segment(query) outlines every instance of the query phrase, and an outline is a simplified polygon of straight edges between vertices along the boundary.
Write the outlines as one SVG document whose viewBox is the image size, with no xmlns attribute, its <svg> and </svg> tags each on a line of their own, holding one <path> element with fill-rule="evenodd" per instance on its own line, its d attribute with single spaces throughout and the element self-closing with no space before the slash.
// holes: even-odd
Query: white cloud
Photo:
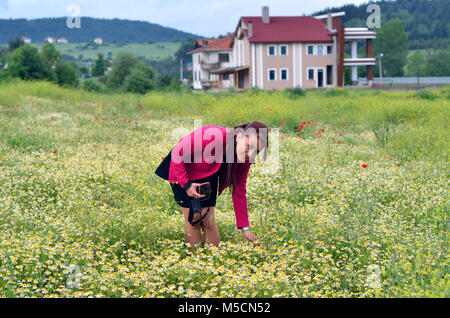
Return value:
<svg viewBox="0 0 450 318">
<path fill-rule="evenodd" d="M 269 6 L 271 15 L 286 16 L 308 14 L 330 7 L 334 7 L 352 3 L 358 5 L 368 0 L 317 0 L 313 1 L 299 0 L 168 0 L 137 0 L 115 1 L 99 0 L 95 1 L 89 0 L 16 0 L 12 1 L 0 0 L 0 14 L 0 18 L 27 18 L 58 17 L 67 16 L 67 5 L 72 4 L 78 4 L 81 9 L 81 16 L 104 18 L 117 18 L 135 20 L 142 20 L 205 36 L 216 36 L 234 31 L 238 21 L 239 17 L 251 15 L 260 16 L 262 6 Z"/>
</svg>

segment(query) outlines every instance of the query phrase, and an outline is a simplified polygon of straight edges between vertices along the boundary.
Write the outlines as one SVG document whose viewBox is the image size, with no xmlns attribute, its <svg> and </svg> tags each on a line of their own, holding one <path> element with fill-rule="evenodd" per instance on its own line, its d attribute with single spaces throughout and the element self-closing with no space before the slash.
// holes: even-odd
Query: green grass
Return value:
<svg viewBox="0 0 450 318">
<path fill-rule="evenodd" d="M 0 84 L 0 295 L 7 297 L 328 297 L 448 297 L 448 214 L 449 210 L 448 149 L 449 87 L 429 90 L 426 94 L 362 89 L 321 91 L 312 89 L 301 93 L 252 91 L 222 94 L 153 92 L 143 96 L 128 94 L 98 94 L 61 88 L 48 82 L 15 82 Z M 189 132 L 194 128 L 194 119 L 201 119 L 203 125 L 214 124 L 228 127 L 256 119 L 265 122 L 272 130 L 279 129 L 279 167 L 268 174 L 261 162 L 251 168 L 247 185 L 248 208 L 251 228 L 264 244 L 263 248 L 253 248 L 236 229 L 233 203 L 227 192 L 218 197 L 216 217 L 222 240 L 220 249 L 205 247 L 194 253 L 188 252 L 183 241 L 183 219 L 168 184 L 153 173 L 157 165 L 178 140 L 180 129 Z M 72 265 L 78 265 L 82 275 L 76 280 Z M 303 121 L 302 133 L 297 130 Z"/>
<path fill-rule="evenodd" d="M 172 57 L 182 43 L 168 42 L 162 42 L 160 43 L 131 43 L 123 45 L 111 43 L 106 43 L 95 48 L 94 47 L 82 48 L 86 44 L 80 43 L 54 44 L 56 49 L 63 55 L 70 55 L 77 60 L 78 60 L 81 53 L 84 61 L 90 59 L 95 61 L 99 53 L 103 53 L 106 59 L 110 51 L 113 58 L 120 52 L 124 51 L 129 52 L 139 57 L 144 57 L 150 60 L 157 60 Z M 40 48 L 44 44 L 32 44 Z"/>
</svg>

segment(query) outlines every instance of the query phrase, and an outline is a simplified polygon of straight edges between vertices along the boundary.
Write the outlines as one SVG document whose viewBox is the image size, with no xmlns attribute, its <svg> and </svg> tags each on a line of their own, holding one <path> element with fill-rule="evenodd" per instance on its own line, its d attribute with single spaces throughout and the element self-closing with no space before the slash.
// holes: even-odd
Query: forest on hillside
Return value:
<svg viewBox="0 0 450 318">
<path fill-rule="evenodd" d="M 394 19 L 398 19 L 402 22 L 408 37 L 408 49 L 445 49 L 449 48 L 450 42 L 450 20 L 447 15 L 450 11 L 450 0 L 383 0 L 381 1 L 371 1 L 357 6 L 352 4 L 329 8 L 311 14 L 316 15 L 326 14 L 328 10 L 334 12 L 345 11 L 345 16 L 342 17 L 342 23 L 349 27 L 365 27 L 367 19 L 371 13 L 366 11 L 368 4 L 372 3 L 379 4 L 381 11 L 381 27 L 387 22 Z"/>
<path fill-rule="evenodd" d="M 196 35 L 156 24 L 143 21 L 136 21 L 117 19 L 102 19 L 86 17 L 81 17 L 81 28 L 71 28 L 67 27 L 67 18 L 61 18 L 46 18 L 29 20 L 25 19 L 0 19 L 0 44 L 7 44 L 12 38 L 26 36 L 31 38 L 32 42 L 44 42 L 44 37 L 51 36 L 57 38 L 65 37 L 70 43 L 87 43 L 92 41 L 98 37 L 102 38 L 104 42 L 111 42 L 115 43 L 122 42 L 182 42 L 191 37 L 199 37 Z"/>
</svg>

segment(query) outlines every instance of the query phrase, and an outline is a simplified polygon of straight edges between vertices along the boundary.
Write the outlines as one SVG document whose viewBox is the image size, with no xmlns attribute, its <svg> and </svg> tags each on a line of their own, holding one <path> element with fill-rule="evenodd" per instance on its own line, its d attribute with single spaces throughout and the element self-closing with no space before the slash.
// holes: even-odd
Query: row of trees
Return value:
<svg viewBox="0 0 450 318">
<path fill-rule="evenodd" d="M 415 76 L 419 77 L 424 76 L 450 76 L 450 51 L 446 50 L 438 50 L 432 54 L 423 53 L 421 50 L 417 50 L 408 57 L 407 71 L 405 75 L 411 76 Z"/>
<path fill-rule="evenodd" d="M 30 80 L 34 79 L 41 80 L 46 80 L 58 83 L 59 85 L 73 87 L 78 86 L 79 82 L 76 66 L 72 63 L 64 62 L 59 53 L 52 44 L 45 44 L 42 48 L 40 53 L 37 48 L 27 44 L 16 48 L 9 56 L 4 50 L 0 61 L 5 67 L 0 75 L 2 78 L 15 77 L 25 80 Z"/>
<path fill-rule="evenodd" d="M 20 19 L 0 19 L 0 43 L 7 43 L 9 39 L 19 36 L 25 35 L 31 38 L 34 42 L 42 41 L 46 36 L 50 35 L 57 38 L 64 37 L 68 39 L 71 43 L 87 43 L 97 37 L 101 37 L 106 42 L 111 42 L 115 41 L 120 42 L 126 41 L 143 43 L 150 41 L 159 42 L 184 41 L 191 36 L 198 37 L 196 35 L 145 21 L 138 21 L 119 19 L 104 19 L 85 17 L 80 17 L 81 29 L 73 29 L 67 28 L 67 18 L 60 18 Z"/>
<path fill-rule="evenodd" d="M 8 52 L 6 48 L 0 49 L 0 78 L 20 78 L 24 80 L 47 80 L 66 87 L 77 87 L 81 84 L 82 88 L 90 91 L 105 92 L 109 91 L 122 92 L 131 92 L 143 94 L 154 89 L 161 89 L 180 90 L 182 86 L 177 78 L 162 74 L 158 74 L 152 67 L 141 61 L 131 53 L 124 52 L 118 54 L 112 62 L 105 60 L 103 54 L 99 54 L 92 69 L 92 79 L 80 80 L 84 74 L 88 73 L 86 67 L 78 67 L 75 63 L 64 61 L 60 53 L 55 49 L 54 45 L 49 43 L 44 45 L 39 53 L 38 48 L 11 40 Z"/>
<path fill-rule="evenodd" d="M 437 49 L 439 50 L 429 49 L 424 51 L 418 50 L 411 54 L 408 48 L 408 34 L 405 30 L 402 21 L 395 19 L 386 22 L 382 28 L 376 29 L 377 35 L 375 40 L 373 49 L 377 64 L 374 69 L 374 75 L 379 78 L 379 62 L 381 58 L 383 76 L 391 77 L 412 76 L 450 76 L 450 50 L 446 49 Z M 365 45 L 359 48 L 358 56 L 365 57 L 366 51 Z M 359 68 L 357 76 L 366 77 L 366 68 Z M 347 47 L 347 55 L 349 52 L 350 47 Z"/>
</svg>

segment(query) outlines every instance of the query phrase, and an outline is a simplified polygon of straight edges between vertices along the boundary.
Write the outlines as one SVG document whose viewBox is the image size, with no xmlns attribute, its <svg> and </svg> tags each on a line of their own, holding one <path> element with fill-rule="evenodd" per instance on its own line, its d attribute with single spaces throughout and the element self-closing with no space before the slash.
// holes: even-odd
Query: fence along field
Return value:
<svg viewBox="0 0 450 318">
<path fill-rule="evenodd" d="M 45 82 L 14 82 L 0 84 L 0 292 L 2 297 L 219 297 L 448 297 L 448 155 L 449 145 L 448 126 L 450 87 L 416 92 L 376 91 L 366 89 L 309 91 L 302 97 L 290 92 L 266 92 L 253 90 L 242 93 L 207 94 L 155 92 L 144 95 L 103 95 L 61 88 Z M 232 202 L 228 192 L 218 198 L 217 217 L 222 243 L 219 249 L 207 246 L 191 254 L 183 243 L 183 218 L 172 196 L 170 187 L 153 173 L 160 160 L 177 141 L 170 133 L 177 128 L 193 129 L 194 119 L 201 119 L 204 125 L 215 124 L 229 127 L 246 121 L 259 120 L 280 131 L 280 170 L 268 176 L 257 165 L 250 171 L 247 191 L 251 227 L 265 245 L 254 249 L 236 229 Z"/>
</svg>

